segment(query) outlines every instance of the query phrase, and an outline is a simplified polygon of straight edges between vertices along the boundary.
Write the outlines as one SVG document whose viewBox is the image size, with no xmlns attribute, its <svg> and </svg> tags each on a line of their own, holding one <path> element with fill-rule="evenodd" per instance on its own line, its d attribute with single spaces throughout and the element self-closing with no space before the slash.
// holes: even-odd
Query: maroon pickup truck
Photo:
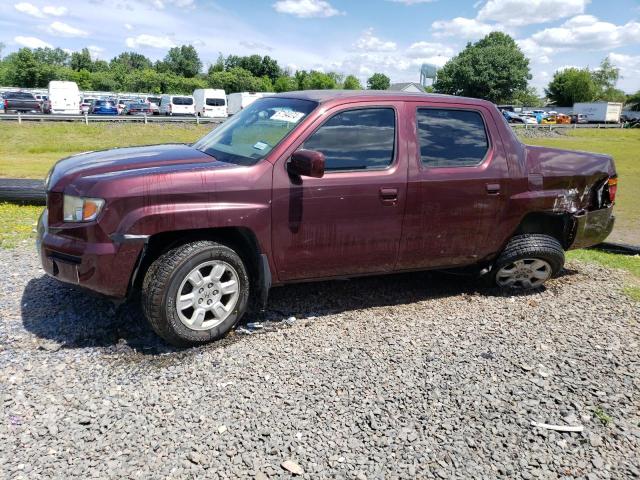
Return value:
<svg viewBox="0 0 640 480">
<path fill-rule="evenodd" d="M 141 290 L 144 312 L 155 331 L 167 341 L 182 346 L 218 339 L 227 333 L 249 308 L 264 308 L 270 287 L 295 282 L 417 270 L 467 267 L 501 288 L 537 288 L 563 268 L 565 250 L 598 244 L 611 232 L 617 180 L 613 162 L 610 156 L 522 145 L 494 105 L 482 100 L 448 96 L 367 91 L 360 92 L 308 91 L 274 95 L 257 101 L 194 144 L 159 145 L 83 153 L 58 161 L 46 179 L 47 207 L 39 222 L 38 246 L 45 271 L 54 277 L 120 299 Z"/>
</svg>

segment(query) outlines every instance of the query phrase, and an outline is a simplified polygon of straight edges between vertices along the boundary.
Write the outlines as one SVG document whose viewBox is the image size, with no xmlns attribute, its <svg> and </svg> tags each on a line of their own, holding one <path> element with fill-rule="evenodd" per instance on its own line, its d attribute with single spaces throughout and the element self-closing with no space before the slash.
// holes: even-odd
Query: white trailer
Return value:
<svg viewBox="0 0 640 480">
<path fill-rule="evenodd" d="M 227 117 L 227 104 L 225 91 L 221 89 L 195 89 L 193 95 L 195 102 L 195 110 L 197 116 L 205 117 L 222 118 Z"/>
<path fill-rule="evenodd" d="M 258 92 L 241 92 L 239 93 L 234 93 L 227 95 L 227 106 L 228 114 L 231 115 L 238 113 L 241 110 L 245 108 L 256 100 L 266 95 L 266 93 Z"/>
<path fill-rule="evenodd" d="M 623 104 L 615 102 L 591 102 L 589 103 L 575 103 L 573 107 L 573 113 L 579 115 L 585 115 L 589 123 L 619 123 L 622 112 Z"/>
<path fill-rule="evenodd" d="M 78 87 L 76 83 L 71 81 L 50 81 L 48 87 L 48 109 L 51 114 L 80 114 L 80 95 Z"/>
</svg>

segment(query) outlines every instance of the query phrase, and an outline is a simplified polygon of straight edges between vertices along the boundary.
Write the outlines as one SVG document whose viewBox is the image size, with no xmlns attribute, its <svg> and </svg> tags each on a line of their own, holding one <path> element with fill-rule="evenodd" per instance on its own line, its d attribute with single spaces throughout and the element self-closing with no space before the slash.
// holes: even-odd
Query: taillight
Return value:
<svg viewBox="0 0 640 480">
<path fill-rule="evenodd" d="M 609 198 L 612 205 L 615 201 L 615 199 L 617 191 L 618 181 L 617 177 L 610 177 L 608 180 L 608 184 Z"/>
</svg>

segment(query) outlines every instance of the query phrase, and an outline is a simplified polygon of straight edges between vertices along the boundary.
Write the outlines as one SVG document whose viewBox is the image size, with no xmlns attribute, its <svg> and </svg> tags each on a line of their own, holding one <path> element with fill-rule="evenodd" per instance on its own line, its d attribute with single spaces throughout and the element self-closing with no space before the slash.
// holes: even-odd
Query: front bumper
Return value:
<svg viewBox="0 0 640 480">
<path fill-rule="evenodd" d="M 36 244 L 43 268 L 47 274 L 61 281 L 77 285 L 110 297 L 123 298 L 127 295 L 133 273 L 144 245 L 144 240 L 132 242 L 113 242 L 99 243 L 89 242 L 65 235 L 63 230 L 59 229 L 55 231 L 48 227 L 48 212 L 45 208 L 38 222 Z"/>
<path fill-rule="evenodd" d="M 613 206 L 609 207 L 591 211 L 578 215 L 574 216 L 575 223 L 573 239 L 570 249 L 584 248 L 598 244 L 604 241 L 614 228 L 615 218 L 613 214 Z"/>
</svg>

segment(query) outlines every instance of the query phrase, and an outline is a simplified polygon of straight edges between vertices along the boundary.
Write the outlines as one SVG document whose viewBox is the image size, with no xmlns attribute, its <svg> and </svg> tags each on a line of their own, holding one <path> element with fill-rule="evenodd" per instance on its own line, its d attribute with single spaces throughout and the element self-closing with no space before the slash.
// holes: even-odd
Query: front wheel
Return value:
<svg viewBox="0 0 640 480">
<path fill-rule="evenodd" d="M 226 335 L 241 318 L 247 309 L 249 296 L 249 278 L 244 264 L 235 251 L 228 247 L 211 241 L 199 241 L 180 246 L 160 256 L 150 267 L 145 276 L 142 292 L 142 303 L 145 314 L 154 331 L 166 341 L 177 346 L 187 346 L 200 344 L 219 339 Z"/>
<path fill-rule="evenodd" d="M 562 270 L 565 260 L 564 251 L 559 241 L 551 236 L 540 234 L 526 234 L 513 237 L 496 261 L 491 272 L 493 283 L 499 287 L 510 289 L 533 289 L 541 287 L 548 279 L 556 275 Z"/>
</svg>

